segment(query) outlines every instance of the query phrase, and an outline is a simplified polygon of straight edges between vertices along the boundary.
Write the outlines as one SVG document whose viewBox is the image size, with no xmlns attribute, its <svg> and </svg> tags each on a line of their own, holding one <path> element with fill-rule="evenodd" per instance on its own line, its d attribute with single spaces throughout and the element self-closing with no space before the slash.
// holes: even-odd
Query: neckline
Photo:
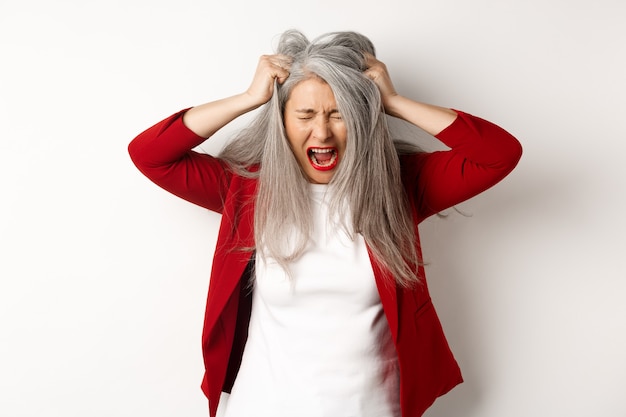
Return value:
<svg viewBox="0 0 626 417">
<path fill-rule="evenodd" d="M 316 184 L 310 183 L 309 186 L 309 193 L 317 199 L 321 199 L 324 200 L 329 193 L 330 187 L 328 184 Z"/>
<path fill-rule="evenodd" d="M 324 192 L 328 190 L 329 189 L 329 185 L 327 184 L 321 184 L 313 183 L 309 183 L 309 187 L 311 191 L 317 192 L 318 191 L 322 191 Z"/>
</svg>

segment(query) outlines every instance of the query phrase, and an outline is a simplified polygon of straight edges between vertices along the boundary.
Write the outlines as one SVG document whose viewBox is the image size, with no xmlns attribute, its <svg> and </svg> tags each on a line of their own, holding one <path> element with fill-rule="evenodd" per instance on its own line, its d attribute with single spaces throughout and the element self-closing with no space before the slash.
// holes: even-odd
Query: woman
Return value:
<svg viewBox="0 0 626 417">
<path fill-rule="evenodd" d="M 465 113 L 413 101 L 396 92 L 384 64 L 376 59 L 373 44 L 364 36 L 351 32 L 330 33 L 310 42 L 300 33 L 292 30 L 282 34 L 276 55 L 262 56 L 247 92 L 179 112 L 150 128 L 133 140 L 128 149 L 136 166 L 156 184 L 189 201 L 223 215 L 212 269 L 203 334 L 203 353 L 206 371 L 202 387 L 209 400 L 210 416 L 216 415 L 221 392 L 231 392 L 225 416 L 371 416 L 380 417 L 419 416 L 439 397 L 462 381 L 460 371 L 447 343 L 429 296 L 422 265 L 417 225 L 427 217 L 463 201 L 496 184 L 514 168 L 521 155 L 520 143 L 498 126 Z M 441 140 L 451 150 L 426 154 L 391 140 L 385 114 L 408 121 Z M 194 148 L 236 117 L 262 106 L 256 118 L 216 157 L 194 152 Z"/>
</svg>

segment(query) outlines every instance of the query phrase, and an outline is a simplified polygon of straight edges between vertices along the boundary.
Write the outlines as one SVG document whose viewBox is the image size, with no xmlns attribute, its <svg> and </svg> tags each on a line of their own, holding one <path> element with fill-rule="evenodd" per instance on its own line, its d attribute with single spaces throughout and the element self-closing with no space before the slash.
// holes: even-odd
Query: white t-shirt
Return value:
<svg viewBox="0 0 626 417">
<path fill-rule="evenodd" d="M 240 370 L 225 408 L 225 417 L 400 417 L 399 374 L 396 353 L 377 289 L 370 261 L 363 238 L 359 234 L 354 241 L 342 230 L 328 221 L 328 208 L 325 196 L 330 187 L 311 184 L 315 223 L 314 236 L 305 254 L 291 265 L 292 279 L 275 263 L 258 256 L 256 260 L 256 276 L 248 338 Z"/>
</svg>

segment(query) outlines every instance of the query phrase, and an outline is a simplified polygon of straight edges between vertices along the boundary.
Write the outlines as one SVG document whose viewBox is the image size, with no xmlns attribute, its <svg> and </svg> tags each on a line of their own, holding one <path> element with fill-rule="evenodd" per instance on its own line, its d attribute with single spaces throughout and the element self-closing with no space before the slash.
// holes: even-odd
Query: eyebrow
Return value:
<svg viewBox="0 0 626 417">
<path fill-rule="evenodd" d="M 317 112 L 313 109 L 310 109 L 304 108 L 302 109 L 296 109 L 295 112 L 297 113 L 310 114 L 314 114 Z M 339 113 L 339 110 L 337 109 L 332 109 L 327 113 L 330 114 Z"/>
</svg>

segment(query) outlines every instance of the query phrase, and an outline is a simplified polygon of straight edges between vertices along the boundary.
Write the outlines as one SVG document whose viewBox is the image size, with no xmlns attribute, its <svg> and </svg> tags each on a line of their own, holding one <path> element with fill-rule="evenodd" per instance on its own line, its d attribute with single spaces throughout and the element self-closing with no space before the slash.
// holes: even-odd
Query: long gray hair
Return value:
<svg viewBox="0 0 626 417">
<path fill-rule="evenodd" d="M 223 150 L 220 155 L 237 174 L 259 179 L 255 211 L 255 244 L 259 255 L 271 257 L 288 272 L 290 262 L 296 259 L 305 251 L 312 232 L 312 213 L 310 203 L 308 181 L 293 154 L 284 130 L 283 115 L 285 105 L 294 87 L 304 80 L 318 77 L 330 86 L 347 129 L 347 141 L 345 154 L 330 183 L 333 190 L 329 215 L 351 220 L 351 224 L 340 225 L 354 237 L 355 232 L 361 234 L 377 261 L 391 271 L 397 283 L 407 285 L 420 281 L 416 272 L 418 263 L 414 225 L 401 179 L 398 151 L 390 135 L 379 91 L 375 83 L 363 74 L 366 69 L 364 53 L 375 54 L 374 46 L 368 38 L 355 32 L 334 32 L 319 37 L 311 42 L 300 32 L 291 30 L 282 34 L 276 52 L 292 58 L 290 75 L 282 85 L 277 84 L 273 96 L 247 128 L 241 131 Z M 251 166 L 259 166 L 258 171 L 250 171 Z"/>
</svg>

